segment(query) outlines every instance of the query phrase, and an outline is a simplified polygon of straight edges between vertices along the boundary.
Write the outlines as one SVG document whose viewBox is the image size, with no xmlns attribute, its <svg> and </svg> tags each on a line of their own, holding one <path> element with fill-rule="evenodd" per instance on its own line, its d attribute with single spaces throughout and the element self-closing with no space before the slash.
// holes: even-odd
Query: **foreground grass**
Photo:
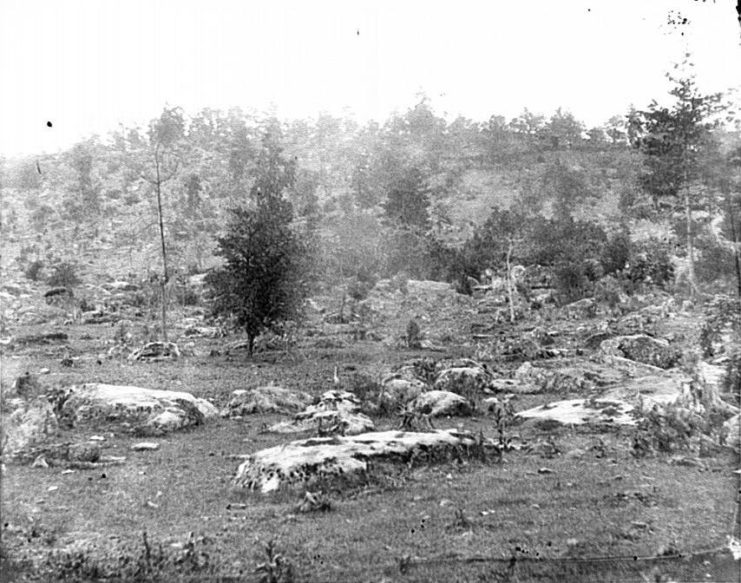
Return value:
<svg viewBox="0 0 741 583">
<path fill-rule="evenodd" d="M 230 482 L 243 455 L 287 441 L 288 437 L 262 433 L 263 428 L 280 417 L 267 415 L 237 420 L 218 420 L 197 429 L 157 439 L 160 450 L 134 453 L 129 447 L 139 439 L 98 428 L 61 435 L 60 440 L 83 440 L 95 433 L 105 437 L 105 454 L 126 456 L 125 465 L 63 474 L 63 469 L 8 465 L 2 479 L 3 551 L 14 563 L 3 562 L 4 576 L 33 576 L 32 561 L 37 565 L 53 550 L 80 551 L 93 560 L 141 551 L 142 533 L 165 549 L 181 548 L 192 531 L 211 566 L 197 578 L 219 575 L 255 579 L 254 569 L 263 559 L 265 543 L 273 540 L 303 581 L 644 580 L 666 575 L 681 580 L 735 580 L 734 562 L 725 554 L 689 555 L 723 546 L 732 530 L 738 477 L 731 473 L 735 460 L 725 452 L 701 459 L 701 465 L 676 465 L 667 457 L 636 459 L 630 454 L 630 431 L 600 433 L 560 429 L 547 432 L 526 425 L 512 431 L 530 442 L 550 436 L 562 452 L 551 458 L 524 452 L 509 452 L 501 464 L 473 462 L 379 468 L 369 481 L 346 490 L 327 489 L 330 512 L 299 513 L 297 496 L 264 497 L 231 490 Z M 413 354 L 386 352 L 371 343 L 344 350 L 306 352 L 291 356 L 275 354 L 248 361 L 242 354 L 207 356 L 216 342 L 200 341 L 195 355 L 175 363 L 137 364 L 93 358 L 105 347 L 107 329 L 86 330 L 82 327 L 70 330 L 78 361 L 72 369 L 59 366 L 60 347 L 16 353 L 13 371 L 51 369 L 46 382 L 64 384 L 95 381 L 185 390 L 223 405 L 231 390 L 269 381 L 316 393 L 329 388 L 335 366 L 343 378 L 357 372 L 373 374 Z M 439 420 L 438 427 L 461 426 L 495 436 L 490 418 Z M 394 426 L 395 419 L 379 419 L 379 429 Z"/>
</svg>

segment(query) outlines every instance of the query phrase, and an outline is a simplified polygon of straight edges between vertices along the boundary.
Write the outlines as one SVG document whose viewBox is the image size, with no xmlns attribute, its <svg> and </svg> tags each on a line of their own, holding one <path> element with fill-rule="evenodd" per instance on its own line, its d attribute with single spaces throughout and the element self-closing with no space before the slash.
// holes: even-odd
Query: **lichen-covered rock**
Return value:
<svg viewBox="0 0 741 583">
<path fill-rule="evenodd" d="M 192 394 L 185 392 L 150 389 L 132 386 L 123 386 L 92 383 L 69 387 L 61 403 L 60 419 L 72 426 L 108 424 L 126 424 L 134 429 L 147 434 L 160 434 L 200 424 L 217 415 L 217 410 L 211 403 L 203 399 L 195 398 Z"/>
<path fill-rule="evenodd" d="M 565 425 L 600 424 L 627 425 L 635 425 L 635 418 L 631 413 L 634 407 L 622 401 L 601 399 L 571 399 L 567 400 L 554 402 L 524 411 L 518 412 L 516 416 L 526 419 L 534 419 L 555 421 Z"/>
<path fill-rule="evenodd" d="M 230 399 L 221 415 L 227 417 L 235 417 L 254 414 L 271 412 L 276 413 L 285 413 L 294 412 L 303 408 L 310 402 L 311 398 L 308 394 L 289 390 L 272 384 L 245 390 L 243 389 L 233 391 Z"/>
<path fill-rule="evenodd" d="M 51 404 L 44 398 L 40 397 L 27 402 L 17 402 L 18 407 L 2 421 L 2 450 L 4 454 L 13 457 L 27 449 L 43 442 L 57 433 L 58 429 L 58 421 Z"/>
<path fill-rule="evenodd" d="M 432 390 L 421 394 L 407 405 L 407 410 L 417 412 L 431 417 L 442 416 L 469 416 L 473 413 L 474 407 L 471 402 L 458 394 L 447 391 Z"/>
<path fill-rule="evenodd" d="M 323 435 L 354 435 L 372 431 L 375 427 L 373 421 L 363 413 L 352 413 L 340 410 L 317 411 L 310 416 L 292 419 L 294 420 L 280 422 L 271 426 L 268 430 L 275 433 L 298 433 L 313 432 Z"/>
<path fill-rule="evenodd" d="M 296 414 L 292 420 L 278 423 L 270 427 L 269 431 L 280 433 L 297 433 L 311 431 L 315 431 L 325 435 L 330 434 L 351 435 L 371 431 L 374 427 L 372 420 L 360 412 L 361 404 L 357 396 L 352 393 L 338 390 L 332 390 L 324 393 L 321 397 L 319 402 Z"/>
<path fill-rule="evenodd" d="M 522 393 L 543 392 L 554 392 L 558 393 L 579 392 L 590 390 L 596 386 L 597 375 L 590 371 L 582 370 L 574 366 L 552 367 L 537 367 L 526 361 L 515 371 L 515 380 L 519 382 Z"/>
<path fill-rule="evenodd" d="M 614 337 L 604 341 L 600 346 L 601 352 L 606 355 L 623 357 L 631 360 L 665 369 L 671 368 L 676 365 L 681 356 L 681 352 L 664 340 L 654 338 L 643 334 L 634 334 L 636 335 Z"/>
<path fill-rule="evenodd" d="M 428 388 L 422 381 L 415 378 L 409 380 L 405 378 L 398 378 L 394 377 L 386 377 L 381 384 L 381 390 L 378 399 L 379 406 L 388 410 L 394 409 L 404 405 L 422 394 Z"/>
<path fill-rule="evenodd" d="M 365 473 L 371 460 L 405 461 L 420 451 L 432 457 L 436 454 L 443 455 L 461 447 L 470 447 L 476 443 L 476 437 L 471 433 L 452 430 L 439 430 L 425 433 L 391 431 L 368 433 L 346 437 L 316 438 L 296 441 L 257 452 L 240 465 L 233 480 L 233 486 L 267 493 L 293 486 L 309 486 L 313 481 L 340 477 L 346 479 Z"/>
<path fill-rule="evenodd" d="M 499 392 L 521 394 L 531 394 L 540 392 L 541 388 L 525 380 L 515 379 L 493 379 L 490 384 L 491 391 Z"/>
<path fill-rule="evenodd" d="M 447 368 L 439 372 L 433 386 L 435 390 L 452 392 L 464 396 L 477 395 L 481 394 L 490 388 L 491 376 L 484 367 L 476 363 L 472 363 L 474 365 Z"/>
<path fill-rule="evenodd" d="M 180 352 L 177 344 L 170 342 L 161 342 L 157 341 L 148 343 L 133 352 L 128 358 L 133 361 L 150 361 L 173 360 L 180 357 Z"/>
</svg>

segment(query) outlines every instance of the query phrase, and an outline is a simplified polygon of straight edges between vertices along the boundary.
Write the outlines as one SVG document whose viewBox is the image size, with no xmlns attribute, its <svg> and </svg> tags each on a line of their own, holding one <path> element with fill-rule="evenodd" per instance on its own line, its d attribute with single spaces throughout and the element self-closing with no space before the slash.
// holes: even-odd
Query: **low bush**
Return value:
<svg viewBox="0 0 741 583">
<path fill-rule="evenodd" d="M 82 282 L 78 276 L 78 267 L 76 263 L 67 261 L 63 261 L 53 266 L 51 274 L 47 279 L 47 284 L 52 287 L 59 287 L 72 288 L 77 286 Z"/>
<path fill-rule="evenodd" d="M 28 279 L 32 281 L 38 281 L 40 278 L 41 272 L 44 267 L 44 263 L 40 260 L 36 260 L 29 263 L 24 270 L 24 276 Z"/>
</svg>

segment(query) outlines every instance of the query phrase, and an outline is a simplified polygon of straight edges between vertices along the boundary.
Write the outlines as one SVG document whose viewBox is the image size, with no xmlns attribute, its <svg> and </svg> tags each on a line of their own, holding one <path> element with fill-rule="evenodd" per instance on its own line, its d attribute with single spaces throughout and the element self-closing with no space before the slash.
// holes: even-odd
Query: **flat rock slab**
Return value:
<svg viewBox="0 0 741 583">
<path fill-rule="evenodd" d="M 319 438 L 295 441 L 257 452 L 240 465 L 233 480 L 233 486 L 268 493 L 290 486 L 303 485 L 316 478 L 350 477 L 367 471 L 369 460 L 408 460 L 415 452 L 438 453 L 443 454 L 457 448 L 474 445 L 476 441 L 474 434 L 452 430 L 439 430 L 431 433 L 401 432 L 393 431 L 364 433 L 356 436 Z"/>
<path fill-rule="evenodd" d="M 234 417 L 260 413 L 287 413 L 303 409 L 311 400 L 311 396 L 305 393 L 290 390 L 274 385 L 267 385 L 251 389 L 242 389 L 233 391 L 230 399 L 221 415 L 227 417 Z"/>
<path fill-rule="evenodd" d="M 675 402 L 683 393 L 685 379 L 677 375 L 665 374 L 644 375 L 627 381 L 605 392 L 601 398 L 608 400 L 618 400 L 628 402 L 645 411 L 649 409 L 655 404 L 662 405 Z"/>
<path fill-rule="evenodd" d="M 218 414 L 215 406 L 186 392 L 160 390 L 137 387 L 90 383 L 69 387 L 60 410 L 60 419 L 73 426 L 84 424 L 128 423 L 136 431 L 154 435 L 166 433 L 191 426 L 199 425 Z"/>
<path fill-rule="evenodd" d="M 536 419 L 556 421 L 566 425 L 601 424 L 628 425 L 635 425 L 636 421 L 635 417 L 630 414 L 635 408 L 631 405 L 620 400 L 602 399 L 591 400 L 585 399 L 571 399 L 555 402 L 517 413 L 519 417 L 526 419 Z"/>
</svg>

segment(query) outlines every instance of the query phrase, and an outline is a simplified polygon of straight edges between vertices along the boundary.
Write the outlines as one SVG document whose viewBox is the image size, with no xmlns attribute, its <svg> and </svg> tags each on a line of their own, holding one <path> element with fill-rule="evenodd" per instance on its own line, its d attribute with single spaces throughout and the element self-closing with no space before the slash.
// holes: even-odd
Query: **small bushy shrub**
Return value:
<svg viewBox="0 0 741 583">
<path fill-rule="evenodd" d="M 633 454 L 639 458 L 654 452 L 668 453 L 690 449 L 692 438 L 702 433 L 706 421 L 697 413 L 678 404 L 668 404 L 662 406 L 656 405 L 638 422 L 637 431 L 633 439 Z"/>
<path fill-rule="evenodd" d="M 563 263 L 556 268 L 555 273 L 555 279 L 556 291 L 561 304 L 566 304 L 581 299 L 587 295 L 589 287 L 589 282 L 584 270 L 584 266 L 578 263 Z"/>
<path fill-rule="evenodd" d="M 47 284 L 52 287 L 59 287 L 72 288 L 80 284 L 81 281 L 77 274 L 78 268 L 76 264 L 72 262 L 65 261 L 57 264 L 52 268 L 52 273 L 47 279 Z"/>
<path fill-rule="evenodd" d="M 634 246 L 631 255 L 627 272 L 628 279 L 635 284 L 642 283 L 649 283 L 663 288 L 674 279 L 674 271 L 667 245 L 656 239 L 649 239 Z"/>
<path fill-rule="evenodd" d="M 38 281 L 40 277 L 40 273 L 44 266 L 43 262 L 39 260 L 34 261 L 30 262 L 24 271 L 24 276 L 28 279 L 32 281 Z"/>
<path fill-rule="evenodd" d="M 631 244 L 630 237 L 627 231 L 621 231 L 608 238 L 602 251 L 600 258 L 600 263 L 606 276 L 622 271 L 629 262 L 631 254 Z"/>
</svg>

